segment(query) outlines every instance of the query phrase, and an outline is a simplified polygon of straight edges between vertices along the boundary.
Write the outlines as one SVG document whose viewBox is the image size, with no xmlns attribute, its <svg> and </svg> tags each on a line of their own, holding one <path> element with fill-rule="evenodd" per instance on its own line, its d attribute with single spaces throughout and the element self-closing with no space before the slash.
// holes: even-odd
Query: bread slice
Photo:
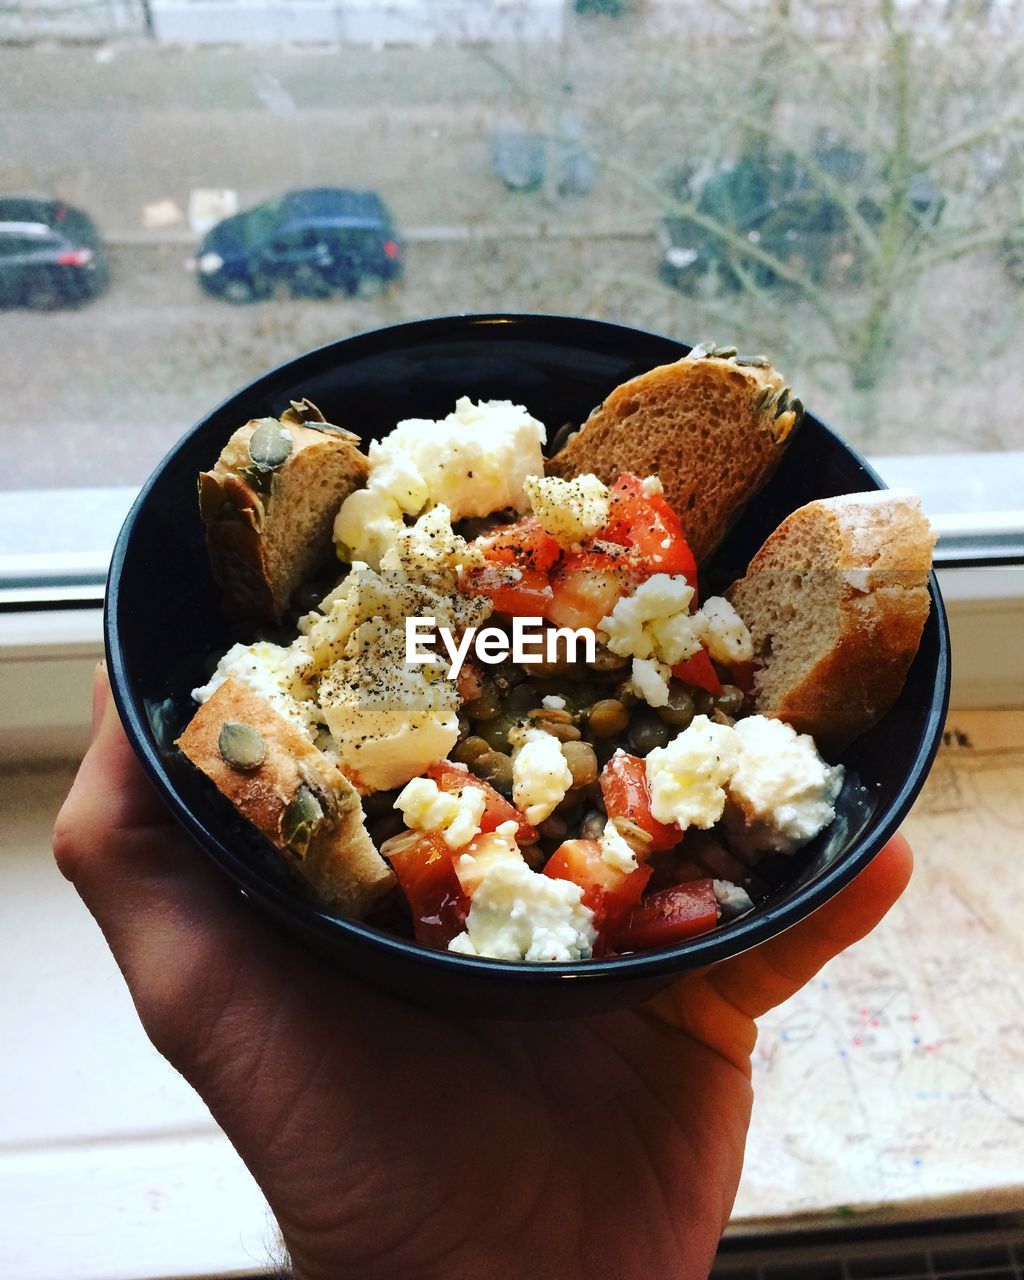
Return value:
<svg viewBox="0 0 1024 1280">
<path fill-rule="evenodd" d="M 230 677 L 201 705 L 177 743 L 186 756 L 279 851 L 321 899 L 347 917 L 361 917 L 392 887 L 395 877 L 366 832 L 360 796 L 341 770 L 247 684 Z M 221 751 L 224 724 L 249 726 L 261 736 L 264 753 L 262 762 L 252 767 L 235 767 Z"/>
<path fill-rule="evenodd" d="M 279 419 L 253 419 L 233 433 L 212 470 L 199 475 L 199 501 L 214 578 L 223 591 L 226 612 L 232 617 L 280 621 L 296 588 L 333 558 L 332 524 L 341 502 L 365 481 L 370 467 L 354 434 L 328 424 L 308 400 L 297 402 Z M 254 435 L 264 447 L 252 455 Z M 276 450 L 268 455 L 267 436 Z"/>
<path fill-rule="evenodd" d="M 696 559 L 701 562 L 714 550 L 745 503 L 760 489 L 778 463 L 803 409 L 767 360 L 737 361 L 733 348 L 713 355 L 714 348 L 695 347 L 688 356 L 671 364 L 659 366 L 618 386 L 549 462 L 547 473 L 566 478 L 591 471 L 609 485 L 624 471 L 660 477 L 668 501 L 678 515 Z"/>
<path fill-rule="evenodd" d="M 836 751 L 873 724 L 896 702 L 917 649 L 929 608 L 927 580 L 935 538 L 916 496 L 906 491 L 886 490 L 812 501 L 788 516 L 755 554 L 744 577 L 725 593 L 751 631 L 755 653 L 754 700 L 759 713 L 784 720 L 800 732 L 810 733 L 824 749 Z"/>
</svg>

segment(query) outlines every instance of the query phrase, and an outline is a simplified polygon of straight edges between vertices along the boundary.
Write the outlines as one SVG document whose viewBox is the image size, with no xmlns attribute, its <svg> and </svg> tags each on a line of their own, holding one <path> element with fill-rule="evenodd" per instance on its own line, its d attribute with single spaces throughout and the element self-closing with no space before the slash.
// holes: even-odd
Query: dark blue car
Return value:
<svg viewBox="0 0 1024 1280">
<path fill-rule="evenodd" d="M 316 188 L 289 192 L 221 221 L 208 232 L 198 247 L 195 260 L 198 282 L 207 293 L 237 304 L 267 299 L 283 286 L 295 296 L 327 297 L 338 291 L 351 296 L 375 296 L 402 273 L 401 248 L 387 208 L 376 193 L 335 188 Z"/>
</svg>

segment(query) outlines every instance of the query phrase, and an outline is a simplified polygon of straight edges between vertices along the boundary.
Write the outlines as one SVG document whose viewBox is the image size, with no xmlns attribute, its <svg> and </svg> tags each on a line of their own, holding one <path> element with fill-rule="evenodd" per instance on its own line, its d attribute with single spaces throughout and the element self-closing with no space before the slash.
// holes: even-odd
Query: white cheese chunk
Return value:
<svg viewBox="0 0 1024 1280">
<path fill-rule="evenodd" d="M 199 703 L 205 702 L 230 677 L 234 677 L 261 696 L 281 715 L 312 740 L 316 736 L 323 719 L 314 699 L 313 690 L 303 678 L 309 657 L 302 639 L 286 647 L 263 641 L 250 645 L 235 644 L 221 657 L 215 672 L 207 684 L 192 690 L 192 697 Z"/>
<path fill-rule="evenodd" d="M 703 602 L 699 611 L 706 624 L 703 629 L 703 640 L 712 659 L 726 665 L 753 660 L 753 646 L 750 632 L 729 601 L 722 597 L 710 597 Z"/>
<path fill-rule="evenodd" d="M 531 824 L 537 824 L 549 817 L 571 787 L 572 775 L 561 749 L 558 739 L 542 730 L 532 729 L 526 731 L 523 742 L 513 758 L 513 802 Z"/>
<path fill-rule="evenodd" d="M 746 890 L 732 882 L 718 879 L 714 879 L 712 883 L 713 891 L 720 907 L 724 918 L 732 918 L 744 912 L 753 908 L 753 902 Z"/>
<path fill-rule="evenodd" d="M 372 790 L 386 790 L 404 784 L 447 756 L 457 741 L 459 697 L 454 682 L 446 678 L 438 665 L 413 665 L 405 663 L 405 630 L 378 617 L 361 623 L 348 638 L 344 656 L 329 666 L 319 682 L 319 696 L 324 718 L 334 738 L 341 767 L 359 785 Z"/>
<path fill-rule="evenodd" d="M 404 528 L 402 509 L 391 494 L 377 489 L 365 488 L 354 492 L 343 502 L 335 518 L 333 529 L 333 538 L 338 558 L 349 563 L 360 561 L 375 569 L 379 567 L 381 559 Z"/>
<path fill-rule="evenodd" d="M 543 529 L 565 548 L 597 534 L 607 524 L 609 511 L 609 490 L 595 475 L 586 473 L 569 480 L 541 475 L 525 478 L 524 488 L 534 513 Z"/>
<path fill-rule="evenodd" d="M 706 715 L 697 715 L 687 728 L 678 734 L 666 747 L 653 749 L 645 759 L 646 775 L 651 797 L 651 812 L 658 821 L 708 829 L 721 818 L 726 802 L 726 785 L 733 774 L 739 754 L 739 745 L 734 728 L 712 722 Z"/>
<path fill-rule="evenodd" d="M 599 628 L 605 634 L 607 647 L 616 654 L 644 659 L 655 658 L 671 666 L 686 660 L 700 649 L 703 618 L 695 623 L 688 610 L 695 591 L 683 575 L 671 575 L 656 573 L 639 585 L 631 595 L 620 597 L 610 614 L 600 620 Z"/>
<path fill-rule="evenodd" d="M 633 658 L 630 684 L 639 696 L 651 706 L 656 708 L 667 705 L 670 691 L 668 682 L 671 672 L 668 666 L 653 659 Z"/>
<path fill-rule="evenodd" d="M 627 874 L 638 869 L 638 864 L 634 851 L 609 819 L 600 838 L 601 856 L 603 861 L 613 868 Z"/>
<path fill-rule="evenodd" d="M 445 504 L 453 520 L 484 515 L 509 507 L 523 512 L 527 506 L 523 486 L 527 476 L 543 474 L 544 462 L 541 447 L 546 438 L 545 427 L 522 407 L 507 401 L 474 402 L 462 396 L 451 414 L 440 420 L 406 419 L 382 440 L 369 444 L 370 473 L 365 487 L 344 501 L 335 522 L 335 539 L 340 559 L 364 561 L 376 569 L 402 527 L 401 515 L 417 515 L 427 506 Z"/>
<path fill-rule="evenodd" d="M 542 962 L 567 962 L 590 958 L 596 938 L 592 911 L 582 904 L 582 889 L 576 884 L 534 872 L 524 863 L 498 857 L 487 869 L 473 893 L 465 931 L 452 940 L 448 949 L 463 954 L 513 961 Z"/>
<path fill-rule="evenodd" d="M 486 797 L 482 788 L 468 784 L 457 793 L 443 792 L 432 778 L 418 777 L 409 781 L 396 799 L 395 806 L 402 814 L 407 826 L 413 830 L 438 831 L 451 849 L 464 848 L 480 831 L 480 824 L 486 804 Z"/>
<path fill-rule="evenodd" d="M 731 844 L 740 852 L 793 852 L 819 833 L 835 818 L 835 802 L 843 785 L 843 766 L 829 766 L 820 756 L 811 735 L 800 734 L 781 721 L 755 715 L 738 721 L 733 731 L 738 745 L 737 763 L 729 785 L 729 803 L 725 812 L 725 824 Z"/>
</svg>

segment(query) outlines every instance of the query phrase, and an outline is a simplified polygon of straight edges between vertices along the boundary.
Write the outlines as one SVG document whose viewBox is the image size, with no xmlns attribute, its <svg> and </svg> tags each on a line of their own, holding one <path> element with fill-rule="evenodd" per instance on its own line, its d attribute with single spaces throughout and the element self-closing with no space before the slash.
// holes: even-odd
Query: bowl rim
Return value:
<svg viewBox="0 0 1024 1280">
<path fill-rule="evenodd" d="M 239 854 L 196 816 L 178 792 L 157 747 L 138 694 L 131 688 L 118 625 L 122 610 L 121 577 L 137 521 L 166 470 L 209 422 L 241 397 L 256 394 L 306 365 L 314 365 L 341 349 L 355 358 L 384 353 L 384 343 L 431 336 L 454 325 L 464 327 L 468 333 L 501 325 L 520 330 L 557 322 L 581 336 L 588 331 L 611 338 L 616 332 L 651 339 L 684 356 L 692 347 L 665 335 L 607 321 L 546 313 L 485 312 L 444 315 L 375 328 L 321 345 L 276 366 L 234 391 L 191 426 L 163 457 L 143 485 L 118 534 L 108 571 L 104 610 L 104 642 L 114 703 L 134 752 L 170 812 L 205 852 L 246 894 L 284 916 L 297 917 L 306 930 L 327 941 L 341 936 L 368 951 L 400 956 L 439 974 L 498 977 L 524 988 L 548 986 L 570 980 L 655 979 L 710 965 L 744 952 L 794 926 L 826 903 L 861 872 L 895 833 L 924 784 L 942 738 L 950 693 L 950 650 L 947 618 L 934 570 L 929 574 L 929 596 L 937 628 L 935 691 L 919 734 L 912 762 L 899 790 L 882 813 L 873 816 L 870 833 L 855 838 L 852 846 L 810 882 L 792 891 L 785 902 L 768 901 L 765 908 L 678 944 L 653 951 L 579 961 L 527 963 L 470 956 L 433 949 L 358 921 L 347 919 L 263 876 L 257 865 Z M 888 487 L 857 451 L 816 415 L 808 415 L 854 459 L 879 490 Z"/>
</svg>

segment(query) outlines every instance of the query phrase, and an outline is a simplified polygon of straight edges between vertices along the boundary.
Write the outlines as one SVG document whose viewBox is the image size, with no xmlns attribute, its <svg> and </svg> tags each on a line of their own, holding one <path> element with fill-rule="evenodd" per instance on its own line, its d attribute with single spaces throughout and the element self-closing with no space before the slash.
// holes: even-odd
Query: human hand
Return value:
<svg viewBox="0 0 1024 1280">
<path fill-rule="evenodd" d="M 577 1021 L 513 1024 L 430 1014 L 346 979 L 257 914 L 182 832 L 151 788 L 123 734 L 102 668 L 94 686 L 94 739 L 56 823 L 54 846 L 59 868 L 75 885 L 106 936 L 151 1041 L 200 1093 L 266 1194 L 288 1248 L 297 1280 L 531 1277 L 694 1280 L 707 1275 L 738 1186 L 751 1103 L 750 1066 L 757 1017 L 798 991 L 827 960 L 869 932 L 903 891 L 912 869 L 909 846 L 899 836 L 833 901 L 777 939 L 707 971 L 686 975 L 643 1008 Z"/>
</svg>

